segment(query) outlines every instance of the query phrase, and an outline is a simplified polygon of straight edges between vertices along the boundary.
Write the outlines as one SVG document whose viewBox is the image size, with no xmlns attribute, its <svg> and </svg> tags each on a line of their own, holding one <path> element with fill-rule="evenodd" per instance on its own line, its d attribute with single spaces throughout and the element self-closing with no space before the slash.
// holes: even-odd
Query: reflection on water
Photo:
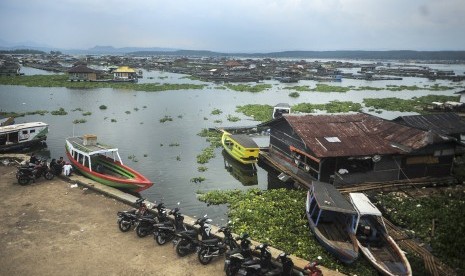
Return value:
<svg viewBox="0 0 465 276">
<path fill-rule="evenodd" d="M 243 184 L 241 185 L 247 186 L 258 185 L 257 169 L 255 164 L 244 164 L 240 163 L 232 157 L 223 149 L 222 151 L 222 155 L 224 159 L 224 167 L 228 173 Z"/>
</svg>

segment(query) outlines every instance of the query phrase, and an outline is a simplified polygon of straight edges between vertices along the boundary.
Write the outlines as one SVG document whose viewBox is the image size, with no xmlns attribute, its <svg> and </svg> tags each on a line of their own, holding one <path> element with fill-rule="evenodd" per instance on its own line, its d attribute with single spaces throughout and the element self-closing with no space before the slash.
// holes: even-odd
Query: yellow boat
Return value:
<svg viewBox="0 0 465 276">
<path fill-rule="evenodd" d="M 234 135 L 223 130 L 222 140 L 222 144 L 227 153 L 231 156 L 236 160 L 243 164 L 252 164 L 257 163 L 259 155 L 259 147 L 251 138 L 244 135 Z"/>
</svg>

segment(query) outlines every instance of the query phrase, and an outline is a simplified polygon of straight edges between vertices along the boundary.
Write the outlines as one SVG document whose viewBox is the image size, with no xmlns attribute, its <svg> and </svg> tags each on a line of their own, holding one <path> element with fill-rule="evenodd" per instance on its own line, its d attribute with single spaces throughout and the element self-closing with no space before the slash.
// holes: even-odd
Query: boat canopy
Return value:
<svg viewBox="0 0 465 276">
<path fill-rule="evenodd" d="M 379 216 L 381 218 L 382 214 L 379 210 L 368 198 L 365 194 L 361 193 L 350 193 L 349 195 L 352 203 L 357 210 L 359 212 L 360 216 L 367 215 Z"/>
<path fill-rule="evenodd" d="M 357 214 L 357 212 L 347 199 L 331 184 L 317 181 L 312 181 L 312 186 L 313 194 L 320 209 L 323 210 L 335 211 L 336 212 L 352 214 Z"/>
<path fill-rule="evenodd" d="M 101 144 L 91 145 L 84 145 L 82 137 L 72 137 L 67 139 L 71 144 L 74 148 L 84 153 L 89 156 L 99 154 L 103 154 L 113 152 L 117 152 L 119 148 L 108 147 L 110 146 L 105 146 Z"/>
<path fill-rule="evenodd" d="M 243 147 L 246 148 L 259 148 L 257 144 L 256 144 L 254 140 L 247 136 L 238 134 L 239 135 L 230 135 L 229 138 L 235 141 Z"/>
</svg>

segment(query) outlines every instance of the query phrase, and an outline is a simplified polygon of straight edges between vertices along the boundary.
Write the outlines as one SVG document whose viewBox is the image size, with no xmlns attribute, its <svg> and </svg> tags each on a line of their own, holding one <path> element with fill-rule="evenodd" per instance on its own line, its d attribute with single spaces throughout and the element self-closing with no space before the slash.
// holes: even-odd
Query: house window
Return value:
<svg viewBox="0 0 465 276">
<path fill-rule="evenodd" d="M 327 141 L 332 143 L 341 142 L 339 138 L 337 137 L 324 137 Z"/>
</svg>

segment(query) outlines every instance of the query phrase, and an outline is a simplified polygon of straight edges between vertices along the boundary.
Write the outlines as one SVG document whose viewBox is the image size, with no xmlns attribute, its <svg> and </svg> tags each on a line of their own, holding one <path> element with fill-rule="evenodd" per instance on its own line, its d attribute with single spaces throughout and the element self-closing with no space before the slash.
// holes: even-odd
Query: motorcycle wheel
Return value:
<svg viewBox="0 0 465 276">
<path fill-rule="evenodd" d="M 206 256 L 208 253 L 208 249 L 206 248 L 202 248 L 198 253 L 198 259 L 201 264 L 206 265 L 210 263 L 213 257 L 206 257 Z"/>
<path fill-rule="evenodd" d="M 156 235 L 156 240 L 157 244 L 162 245 L 164 245 L 168 240 L 166 239 L 166 235 L 163 233 L 158 233 L 157 237 Z"/>
<path fill-rule="evenodd" d="M 226 275 L 228 276 L 232 276 L 236 275 L 239 269 L 238 267 L 230 266 L 232 265 L 227 265 L 225 268 Z"/>
<path fill-rule="evenodd" d="M 131 223 L 128 221 L 122 219 L 118 221 L 118 226 L 121 232 L 126 232 L 130 230 L 131 228 Z"/>
<path fill-rule="evenodd" d="M 47 180 L 51 180 L 53 179 L 55 175 L 50 171 L 47 171 L 44 176 Z"/>
<path fill-rule="evenodd" d="M 187 255 L 190 251 L 188 247 L 189 245 L 189 241 L 182 239 L 176 244 L 176 245 L 175 249 L 178 256 L 183 257 Z"/>
<path fill-rule="evenodd" d="M 26 176 L 22 175 L 21 174 L 18 178 L 18 182 L 19 184 L 24 186 L 25 185 L 29 184 L 30 180 L 30 178 Z"/>
<path fill-rule="evenodd" d="M 149 234 L 146 228 L 145 227 L 141 227 L 140 224 L 136 227 L 136 233 L 139 238 L 141 238 L 145 237 Z"/>
</svg>

